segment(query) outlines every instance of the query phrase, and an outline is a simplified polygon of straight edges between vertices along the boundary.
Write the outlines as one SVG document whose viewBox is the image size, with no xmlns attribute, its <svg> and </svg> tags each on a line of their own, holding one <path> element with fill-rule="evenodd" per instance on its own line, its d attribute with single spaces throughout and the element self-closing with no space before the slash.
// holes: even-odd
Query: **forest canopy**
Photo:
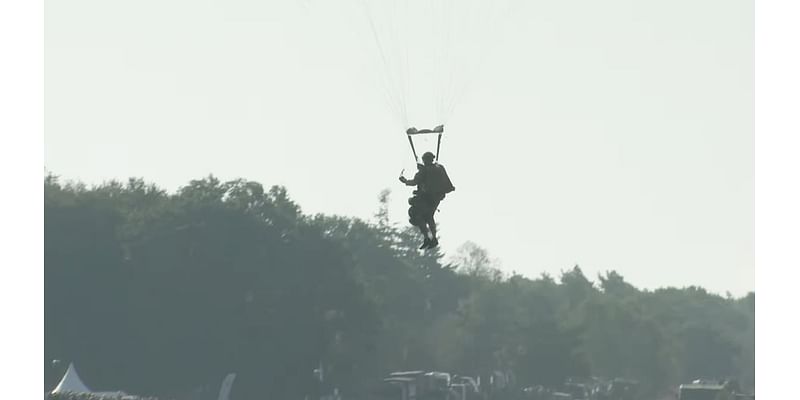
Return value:
<svg viewBox="0 0 800 400">
<path fill-rule="evenodd" d="M 284 188 L 245 180 L 223 182 L 213 176 L 191 181 L 173 194 L 140 179 L 91 186 L 45 177 L 45 390 L 53 389 L 62 372 L 51 366 L 52 359 L 74 361 L 86 383 L 94 390 L 122 390 L 135 394 L 181 397 L 200 388 L 216 388 L 228 372 L 238 373 L 231 398 L 303 398 L 316 379 L 312 371 L 321 366 L 329 380 L 347 397 L 360 397 L 389 372 L 403 370 L 438 370 L 479 377 L 499 370 L 513 375 L 517 386 L 557 385 L 569 377 L 619 377 L 637 380 L 647 393 L 659 393 L 696 378 L 733 378 L 752 391 L 754 383 L 754 292 L 740 298 L 710 293 L 700 287 L 638 289 L 613 270 L 588 278 L 578 266 L 565 266 L 560 276 L 525 276 L 496 270 L 484 248 L 467 243 L 456 256 L 447 258 L 439 251 L 417 251 L 420 239 L 414 229 L 389 223 L 387 190 L 377 198 L 375 218 L 367 220 L 342 216 L 305 214 Z"/>
</svg>

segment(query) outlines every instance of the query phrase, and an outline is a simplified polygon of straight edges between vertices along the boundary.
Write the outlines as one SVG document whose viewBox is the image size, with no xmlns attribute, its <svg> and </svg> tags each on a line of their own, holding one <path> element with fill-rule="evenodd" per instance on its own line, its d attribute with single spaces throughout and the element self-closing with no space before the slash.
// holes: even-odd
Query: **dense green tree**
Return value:
<svg viewBox="0 0 800 400">
<path fill-rule="evenodd" d="M 485 249 L 468 242 L 446 261 L 441 251 L 418 251 L 419 233 L 414 229 L 392 225 L 388 217 L 389 191 L 381 192 L 374 221 L 330 215 L 306 215 L 283 187 L 242 180 L 223 182 L 212 176 L 192 181 L 172 194 L 142 180 L 114 181 L 91 187 L 78 183 L 63 183 L 53 175 L 45 177 L 45 387 L 52 388 L 62 371 L 49 365 L 54 358 L 74 362 L 92 389 L 121 389 L 129 392 L 177 398 L 213 397 L 224 374 L 237 372 L 233 399 L 270 398 L 300 398 L 338 387 L 346 397 L 365 398 L 387 372 L 404 369 L 442 370 L 485 377 L 497 370 L 513 375 L 518 386 L 538 384 L 557 386 L 569 377 L 623 377 L 639 380 L 643 394 L 654 394 L 685 381 L 701 377 L 734 377 L 746 388 L 753 388 L 755 294 L 739 299 L 715 295 L 695 287 L 640 291 L 613 270 L 591 282 L 577 265 L 556 279 L 545 274 L 533 279 L 515 273 L 503 274 Z M 322 367 L 324 383 L 312 372 Z"/>
</svg>

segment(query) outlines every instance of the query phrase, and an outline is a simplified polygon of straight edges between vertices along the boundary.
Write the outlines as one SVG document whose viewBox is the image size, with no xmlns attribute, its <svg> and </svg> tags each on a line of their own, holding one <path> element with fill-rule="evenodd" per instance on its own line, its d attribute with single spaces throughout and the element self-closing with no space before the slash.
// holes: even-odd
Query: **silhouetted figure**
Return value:
<svg viewBox="0 0 800 400">
<path fill-rule="evenodd" d="M 409 186 L 417 186 L 413 196 L 409 200 L 410 207 L 408 211 L 410 223 L 419 228 L 425 239 L 420 249 L 435 248 L 438 244 L 434 215 L 440 202 L 446 194 L 455 190 L 443 165 L 435 163 L 435 157 L 433 153 L 427 152 L 422 156 L 423 164 L 417 164 L 418 170 L 413 179 L 409 180 L 401 175 L 400 181 Z"/>
</svg>

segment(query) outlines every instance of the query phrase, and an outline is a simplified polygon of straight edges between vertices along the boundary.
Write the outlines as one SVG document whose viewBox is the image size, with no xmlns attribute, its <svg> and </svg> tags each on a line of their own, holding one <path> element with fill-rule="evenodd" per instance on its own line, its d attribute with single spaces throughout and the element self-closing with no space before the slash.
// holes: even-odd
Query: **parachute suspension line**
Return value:
<svg viewBox="0 0 800 400">
<path fill-rule="evenodd" d="M 509 2 L 505 1 L 494 1 L 489 3 L 494 6 L 489 7 L 481 12 L 476 12 L 476 7 L 470 7 L 470 16 L 466 21 L 473 26 L 481 26 L 476 30 L 486 33 L 474 39 L 475 47 L 472 51 L 478 55 L 472 64 L 469 65 L 470 69 L 464 75 L 476 78 L 477 72 L 481 69 L 480 67 L 485 61 L 488 55 L 489 45 L 494 34 L 498 32 L 504 24 L 499 23 L 501 18 L 507 16 L 511 13 L 511 7 Z M 463 79 L 458 88 L 454 88 L 454 98 L 447 113 L 452 113 L 459 99 L 461 99 L 472 83 L 471 79 Z M 455 64 L 462 64 L 459 61 Z"/>
<path fill-rule="evenodd" d="M 449 97 L 446 104 L 445 115 L 451 115 L 455 108 L 457 102 L 463 94 L 459 89 L 458 79 L 467 80 L 471 75 L 466 71 L 471 67 L 466 63 L 466 59 L 456 59 L 450 63 L 461 68 L 458 72 L 462 75 L 459 77 L 452 76 L 448 84 L 448 93 Z M 466 15 L 461 17 L 456 21 L 464 24 L 468 27 L 477 27 L 477 21 L 473 20 L 476 13 L 476 8 L 475 1 L 464 0 L 467 4 L 465 8 Z M 461 27 L 461 34 L 466 36 L 468 29 Z M 477 38 L 470 37 L 469 40 L 477 40 Z M 474 31 L 483 31 L 479 28 Z M 472 48 L 472 53 L 476 50 Z M 454 70 L 453 75 L 457 74 Z"/>
<path fill-rule="evenodd" d="M 404 39 L 403 42 L 403 62 L 402 66 L 404 67 L 405 79 L 403 79 L 403 94 L 409 98 L 413 98 L 412 96 L 411 89 L 413 86 L 411 82 L 412 77 L 411 68 L 408 61 L 409 58 L 408 53 L 409 43 L 408 32 L 401 35 Z M 395 0 L 400 1 L 403 6 L 403 18 L 395 18 L 395 21 L 400 21 L 407 22 L 411 15 L 408 10 L 409 4 L 408 0 Z M 404 98 L 402 102 L 405 107 L 404 113 L 408 113 L 408 100 Z M 403 25 L 405 30 L 409 30 L 407 25 Z"/>
<path fill-rule="evenodd" d="M 408 16 L 407 8 L 404 16 L 403 9 L 398 5 L 407 5 L 406 0 L 394 0 L 391 5 L 392 16 L 389 18 L 390 38 L 390 42 L 394 44 L 395 48 L 393 52 L 398 55 L 399 60 L 394 63 L 397 68 L 397 82 L 400 106 L 403 122 L 403 126 L 409 126 L 408 102 L 410 82 L 410 72 L 408 66 L 408 34 L 403 30 L 405 26 L 401 24 L 401 21 L 405 21 Z"/>
<path fill-rule="evenodd" d="M 432 21 L 442 22 L 437 18 L 436 7 L 436 0 L 431 0 L 433 1 L 428 2 L 429 6 L 429 10 L 428 11 L 431 17 Z M 432 34 L 431 36 L 436 48 L 438 48 L 438 29 L 437 31 L 438 24 L 434 23 L 432 26 Z M 440 66 L 438 57 L 433 58 L 435 70 L 434 68 L 434 72 L 438 74 L 440 70 L 439 67 Z M 438 103 L 436 103 L 435 106 L 436 117 L 438 118 L 439 114 Z"/>
<path fill-rule="evenodd" d="M 404 99 L 401 93 L 397 93 L 398 91 L 392 84 L 393 73 L 387 52 L 381 42 L 375 22 L 367 0 L 360 0 L 359 2 L 367 19 L 374 41 L 378 49 L 379 54 L 386 73 L 382 81 L 385 92 L 385 98 L 390 108 L 394 110 L 399 114 L 399 118 L 402 125 L 407 126 L 408 122 L 407 114 L 405 111 L 405 105 L 401 103 Z"/>
<path fill-rule="evenodd" d="M 431 3 L 436 5 L 434 17 L 437 22 L 435 36 L 435 49 L 437 74 L 436 81 L 437 95 L 436 117 L 441 123 L 445 123 L 444 118 L 444 113 L 447 95 L 446 90 L 446 83 L 449 73 L 453 72 L 448 67 L 447 52 L 448 48 L 447 43 L 450 14 L 447 9 L 447 0 L 436 0 Z"/>
<path fill-rule="evenodd" d="M 409 6 L 410 2 L 406 0 L 395 0 L 401 2 L 404 6 L 404 13 L 403 18 L 395 18 L 394 21 L 402 21 L 407 23 L 403 25 L 406 32 L 401 36 L 406 39 L 402 41 L 403 45 L 403 49 L 404 63 L 401 65 L 405 67 L 404 73 L 406 73 L 402 79 L 404 86 L 403 111 L 406 116 L 406 126 L 408 126 L 408 101 L 405 96 L 412 98 L 411 88 L 413 87 L 412 82 L 410 82 L 413 75 L 409 63 L 409 45 L 408 22 L 411 17 L 411 13 L 409 11 Z"/>
<path fill-rule="evenodd" d="M 472 8 L 472 3 L 468 0 L 442 0 L 447 4 L 447 8 L 444 12 L 446 20 L 445 27 L 445 36 L 443 49 L 444 53 L 445 65 L 450 67 L 445 69 L 446 79 L 443 80 L 442 99 L 442 113 L 441 118 L 443 123 L 447 121 L 452 113 L 453 105 L 456 99 L 456 92 L 455 88 L 460 75 L 459 71 L 465 68 L 465 64 L 470 62 L 462 56 L 459 60 L 458 53 L 455 48 L 454 38 L 460 36 L 464 36 L 468 30 L 462 27 L 465 16 L 456 13 L 465 8 L 469 12 Z M 468 28 L 470 21 L 466 21 Z"/>
<path fill-rule="evenodd" d="M 470 68 L 470 64 L 463 54 L 462 54 L 459 60 L 459 53 L 449 55 L 451 56 L 450 64 L 456 66 L 451 73 L 446 92 L 448 96 L 445 103 L 445 107 L 444 115 L 447 116 L 451 115 L 455 108 L 456 104 L 463 92 L 459 90 L 459 80 L 466 80 L 471 76 L 466 71 Z M 475 0 L 461 0 L 466 5 L 463 5 L 465 15 L 460 15 L 452 25 L 455 31 L 450 34 L 466 36 L 471 31 L 481 32 L 481 28 L 475 28 L 478 26 L 473 17 L 477 14 Z M 477 40 L 476 37 L 463 38 L 467 41 Z M 463 53 L 472 53 L 476 50 L 466 50 L 462 49 Z M 481 2 L 486 0 L 477 0 Z M 458 67 L 458 71 L 454 70 Z"/>
<path fill-rule="evenodd" d="M 389 20 L 394 36 L 392 41 L 398 47 L 394 50 L 400 58 L 396 64 L 398 68 L 399 86 L 400 99 L 404 118 L 404 127 L 409 126 L 409 117 L 408 107 L 412 83 L 412 75 L 409 63 L 409 30 L 407 22 L 411 17 L 408 0 L 394 0 L 392 6 L 393 16 Z"/>
<path fill-rule="evenodd" d="M 445 94 L 441 83 L 445 78 L 446 64 L 444 56 L 445 46 L 445 26 L 447 26 L 445 19 L 446 14 L 444 10 L 444 0 L 435 0 L 430 2 L 432 20 L 437 22 L 433 24 L 433 37 L 435 49 L 439 51 L 434 51 L 435 57 L 435 67 L 436 77 L 441 89 L 440 93 L 436 93 L 435 116 L 439 121 L 439 123 L 445 123 L 444 119 L 445 99 Z"/>
<path fill-rule="evenodd" d="M 399 59 L 394 64 L 396 68 L 396 86 L 400 108 L 399 111 L 402 115 L 403 125 L 408 125 L 408 120 L 406 92 L 407 85 L 406 70 L 404 70 L 404 62 L 403 58 L 406 54 L 403 50 L 405 46 L 404 36 L 400 30 L 398 22 L 401 18 L 398 5 L 398 0 L 392 0 L 389 9 L 391 14 L 388 19 L 387 26 L 389 29 L 389 43 L 394 45 L 393 54 L 396 54 Z"/>
<path fill-rule="evenodd" d="M 457 105 L 463 101 L 463 96 L 474 83 L 474 73 L 487 56 L 486 45 L 495 42 L 494 38 L 487 36 L 485 31 L 500 31 L 499 17 L 509 11 L 497 12 L 509 1 L 520 0 L 354 0 L 365 12 L 370 33 L 365 33 L 364 37 L 375 42 L 377 54 L 373 51 L 375 59 L 385 74 L 381 74 L 387 99 L 387 103 L 403 127 L 439 125 L 447 124 Z"/>
<path fill-rule="evenodd" d="M 447 92 L 447 82 L 452 72 L 448 67 L 449 32 L 450 22 L 452 10 L 448 13 L 447 0 L 441 0 L 436 2 L 439 6 L 439 13 L 436 17 L 439 22 L 440 20 L 438 36 L 439 43 L 437 43 L 438 53 L 437 51 L 438 69 L 438 84 L 439 88 L 437 110 L 437 117 L 441 123 L 445 123 L 445 115 Z"/>
</svg>

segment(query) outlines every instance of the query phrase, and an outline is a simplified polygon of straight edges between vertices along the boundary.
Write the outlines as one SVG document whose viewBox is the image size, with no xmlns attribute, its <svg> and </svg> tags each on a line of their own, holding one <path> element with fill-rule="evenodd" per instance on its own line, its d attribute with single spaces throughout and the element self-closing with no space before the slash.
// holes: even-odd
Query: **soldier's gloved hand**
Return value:
<svg viewBox="0 0 800 400">
<path fill-rule="evenodd" d="M 399 179 L 401 182 L 405 184 L 407 181 L 407 180 L 404 176 L 400 176 Z"/>
</svg>

